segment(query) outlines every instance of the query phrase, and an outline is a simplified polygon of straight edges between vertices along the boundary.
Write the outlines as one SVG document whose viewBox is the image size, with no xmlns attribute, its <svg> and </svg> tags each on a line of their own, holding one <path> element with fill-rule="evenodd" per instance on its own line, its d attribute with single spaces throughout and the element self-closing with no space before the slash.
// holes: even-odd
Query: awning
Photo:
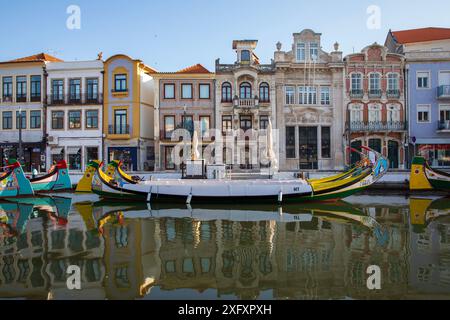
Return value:
<svg viewBox="0 0 450 320">
<path fill-rule="evenodd" d="M 428 139 L 424 138 L 419 138 L 416 140 L 416 144 L 428 144 L 432 145 L 441 144 L 449 144 L 449 138 L 432 138 Z"/>
<path fill-rule="evenodd" d="M 67 147 L 67 154 L 78 154 L 80 152 L 81 148 L 79 147 Z"/>
<path fill-rule="evenodd" d="M 51 148 L 51 154 L 54 155 L 58 155 L 62 153 L 63 148 L 61 147 L 54 147 L 56 148 Z"/>
</svg>

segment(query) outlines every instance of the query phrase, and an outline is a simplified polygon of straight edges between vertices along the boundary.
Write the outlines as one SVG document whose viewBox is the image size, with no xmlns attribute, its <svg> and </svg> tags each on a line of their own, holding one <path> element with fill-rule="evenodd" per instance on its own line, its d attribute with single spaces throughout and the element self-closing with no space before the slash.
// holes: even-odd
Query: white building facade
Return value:
<svg viewBox="0 0 450 320">
<path fill-rule="evenodd" d="M 103 134 L 102 130 L 103 92 L 103 61 L 99 60 L 87 61 L 57 62 L 47 64 L 47 111 L 46 118 L 48 147 L 46 157 L 48 167 L 54 162 L 63 159 L 67 161 L 70 171 L 83 172 L 91 160 L 103 159 L 102 146 Z"/>
</svg>

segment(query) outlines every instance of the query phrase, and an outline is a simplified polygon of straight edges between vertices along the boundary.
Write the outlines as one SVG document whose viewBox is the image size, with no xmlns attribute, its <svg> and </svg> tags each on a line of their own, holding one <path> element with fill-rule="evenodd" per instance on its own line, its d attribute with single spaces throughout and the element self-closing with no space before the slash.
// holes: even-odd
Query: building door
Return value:
<svg viewBox="0 0 450 320">
<path fill-rule="evenodd" d="M 300 157 L 299 162 L 299 169 L 318 169 L 318 159 L 317 155 L 318 153 L 318 146 L 317 127 L 299 127 L 299 153 Z"/>
<path fill-rule="evenodd" d="M 381 139 L 369 139 L 368 146 L 370 148 L 380 153 L 381 153 Z"/>
<path fill-rule="evenodd" d="M 395 141 L 390 140 L 388 143 L 388 157 L 391 169 L 398 169 L 399 167 L 399 143 Z"/>
<path fill-rule="evenodd" d="M 350 157 L 351 161 L 351 165 L 354 165 L 361 160 L 360 154 L 355 152 L 351 152 L 351 156 Z M 351 143 L 351 148 L 358 150 L 358 151 L 361 150 L 362 143 L 360 140 L 356 140 Z"/>
</svg>

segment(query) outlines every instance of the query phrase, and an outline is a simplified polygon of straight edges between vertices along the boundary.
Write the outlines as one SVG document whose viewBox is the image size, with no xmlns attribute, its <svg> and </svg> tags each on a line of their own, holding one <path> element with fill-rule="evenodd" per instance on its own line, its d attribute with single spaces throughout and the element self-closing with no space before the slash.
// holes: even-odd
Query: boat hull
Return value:
<svg viewBox="0 0 450 320">
<path fill-rule="evenodd" d="M 16 162 L 7 167 L 9 171 L 3 175 L 0 179 L 0 199 L 6 198 L 23 197 L 33 196 L 34 192 L 31 185 L 29 181 L 24 174 L 21 165 L 17 162 Z"/>
<path fill-rule="evenodd" d="M 70 177 L 68 172 L 67 165 L 65 161 L 59 161 L 47 175 L 33 179 L 30 179 L 31 184 L 34 191 L 39 193 L 48 192 L 55 192 L 71 190 L 72 188 Z"/>
</svg>

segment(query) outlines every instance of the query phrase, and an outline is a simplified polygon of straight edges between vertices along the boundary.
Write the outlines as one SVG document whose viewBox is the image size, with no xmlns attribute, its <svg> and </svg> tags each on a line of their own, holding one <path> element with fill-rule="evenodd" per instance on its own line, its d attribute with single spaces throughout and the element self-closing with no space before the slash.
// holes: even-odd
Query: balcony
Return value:
<svg viewBox="0 0 450 320">
<path fill-rule="evenodd" d="M 385 122 L 381 121 L 369 122 L 355 121 L 350 123 L 350 131 L 357 132 L 366 132 L 389 131 L 406 131 L 406 123 L 401 121 L 395 121 Z M 347 126 L 348 128 L 348 123 Z"/>
<path fill-rule="evenodd" d="M 12 103 L 13 101 L 13 100 L 12 96 L 3 96 L 2 98 L 2 102 L 5 103 Z"/>
<path fill-rule="evenodd" d="M 21 103 L 26 102 L 27 100 L 27 96 L 25 95 L 17 95 L 16 98 L 16 102 Z"/>
<path fill-rule="evenodd" d="M 380 89 L 373 89 L 369 90 L 369 98 L 372 99 L 381 98 L 382 94 L 382 90 Z"/>
<path fill-rule="evenodd" d="M 442 85 L 437 88 L 437 98 L 440 99 L 450 99 L 450 85 Z"/>
<path fill-rule="evenodd" d="M 443 121 L 438 121 L 438 131 L 443 132 L 450 132 L 450 120 L 447 120 Z"/>
<path fill-rule="evenodd" d="M 356 99 L 362 99 L 364 95 L 364 94 L 363 90 L 361 90 L 357 89 L 359 90 L 354 89 L 356 90 L 351 90 L 350 93 L 350 97 Z"/>
<path fill-rule="evenodd" d="M 92 95 L 93 94 L 88 94 L 84 93 L 86 94 L 76 95 L 72 95 L 72 94 L 60 96 L 55 95 L 57 96 L 52 95 L 48 97 L 48 104 L 51 105 L 85 105 L 102 104 L 103 100 L 103 98 L 102 94 Z"/>
<path fill-rule="evenodd" d="M 108 134 L 115 135 L 129 135 L 130 133 L 130 126 L 128 125 L 109 125 L 108 128 Z"/>
<path fill-rule="evenodd" d="M 33 102 L 41 102 L 41 96 L 39 95 L 33 95 L 30 97 L 30 101 Z"/>
<path fill-rule="evenodd" d="M 400 90 L 396 89 L 397 90 L 387 90 L 387 98 L 390 99 L 396 99 L 400 98 Z"/>
</svg>

